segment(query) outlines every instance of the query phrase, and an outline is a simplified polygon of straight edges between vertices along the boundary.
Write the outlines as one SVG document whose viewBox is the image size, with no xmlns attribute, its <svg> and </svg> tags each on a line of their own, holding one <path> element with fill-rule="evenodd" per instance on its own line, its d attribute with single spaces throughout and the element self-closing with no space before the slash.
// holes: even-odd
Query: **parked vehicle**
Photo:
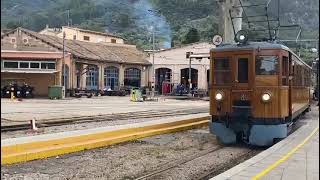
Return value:
<svg viewBox="0 0 320 180">
<path fill-rule="evenodd" d="M 21 88 L 22 92 L 22 97 L 25 98 L 33 98 L 34 96 L 33 92 L 34 88 L 25 83 L 24 84 Z"/>
<path fill-rule="evenodd" d="M 13 91 L 13 95 L 17 98 L 21 98 L 22 96 L 22 92 L 21 87 L 20 87 L 15 83 L 11 83 L 7 86 L 4 86 L 2 91 L 4 99 L 5 98 L 11 98 L 11 94 Z"/>
<path fill-rule="evenodd" d="M 86 96 L 87 98 L 91 98 L 93 95 L 93 93 L 89 91 L 85 90 L 82 90 L 78 88 L 76 89 L 74 89 L 74 93 L 73 96 L 79 98 L 83 97 L 81 96 Z"/>
<path fill-rule="evenodd" d="M 113 90 L 109 88 L 107 89 L 108 88 L 104 88 L 101 92 L 100 94 L 103 96 L 124 96 L 126 95 L 126 91 L 121 89 L 122 90 Z"/>
</svg>

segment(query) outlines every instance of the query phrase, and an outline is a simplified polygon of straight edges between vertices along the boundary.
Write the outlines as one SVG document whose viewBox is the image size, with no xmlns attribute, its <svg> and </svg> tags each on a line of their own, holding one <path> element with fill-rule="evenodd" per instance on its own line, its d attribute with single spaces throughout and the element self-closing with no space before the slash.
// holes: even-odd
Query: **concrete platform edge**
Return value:
<svg viewBox="0 0 320 180">
<path fill-rule="evenodd" d="M 111 145 L 123 142 L 130 141 L 149 136 L 180 131 L 190 129 L 207 125 L 209 121 L 209 116 L 202 116 L 204 115 L 186 119 L 178 119 L 160 123 L 160 121 L 137 124 L 133 126 L 122 126 L 122 128 L 107 130 L 103 131 L 104 128 L 89 132 L 84 130 L 79 136 L 79 132 L 75 133 L 73 136 L 69 134 L 66 136 L 59 136 L 56 139 L 57 135 L 51 136 L 56 138 L 37 141 L 32 141 L 28 143 L 17 143 L 18 138 L 10 143 L 7 139 L 7 145 L 1 145 L 1 165 L 10 164 L 45 158 L 69 153 Z"/>
<path fill-rule="evenodd" d="M 224 180 L 229 179 L 234 176 L 245 170 L 264 159 L 268 157 L 278 150 L 292 142 L 295 139 L 301 135 L 304 130 L 308 129 L 308 128 L 307 124 L 306 126 L 303 126 L 283 140 L 264 151 L 255 156 L 236 166 L 210 179 L 211 180 Z M 297 142 L 296 146 L 298 144 L 301 142 Z M 285 153 L 289 153 L 287 152 L 282 152 Z"/>
</svg>

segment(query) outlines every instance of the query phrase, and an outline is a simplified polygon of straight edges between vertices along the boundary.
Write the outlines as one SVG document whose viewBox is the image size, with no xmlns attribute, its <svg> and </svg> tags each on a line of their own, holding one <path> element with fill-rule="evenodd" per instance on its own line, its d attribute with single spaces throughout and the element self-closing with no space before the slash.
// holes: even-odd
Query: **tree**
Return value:
<svg viewBox="0 0 320 180">
<path fill-rule="evenodd" d="M 183 42 L 184 44 L 188 44 L 198 42 L 200 40 L 200 36 L 198 30 L 194 28 L 190 28 L 192 29 L 189 29 L 188 33 L 187 33 Z"/>
<path fill-rule="evenodd" d="M 7 28 L 10 29 L 14 29 L 22 25 L 18 23 L 20 22 L 14 21 L 9 21 L 6 25 Z"/>
</svg>

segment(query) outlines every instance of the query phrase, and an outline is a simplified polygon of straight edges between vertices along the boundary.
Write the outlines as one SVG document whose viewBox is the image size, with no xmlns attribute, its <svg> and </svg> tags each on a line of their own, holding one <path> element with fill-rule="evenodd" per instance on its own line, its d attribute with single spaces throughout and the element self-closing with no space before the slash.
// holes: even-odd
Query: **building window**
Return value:
<svg viewBox="0 0 320 180">
<path fill-rule="evenodd" d="M 129 68 L 125 70 L 124 75 L 125 75 L 124 80 L 124 84 L 125 86 L 140 87 L 141 81 L 141 71 L 139 69 L 135 68 Z"/>
<path fill-rule="evenodd" d="M 40 68 L 40 64 L 39 63 L 31 62 L 30 64 L 30 68 L 39 69 Z"/>
<path fill-rule="evenodd" d="M 86 88 L 90 90 L 93 89 L 98 89 L 98 79 L 99 75 L 98 71 L 98 67 L 94 66 L 89 66 L 91 67 L 88 67 L 86 74 L 87 75 L 86 80 Z"/>
<path fill-rule="evenodd" d="M 119 69 L 116 67 L 111 66 L 104 69 L 104 84 L 105 88 L 109 89 L 110 87 L 113 90 L 117 90 L 119 87 Z"/>
<path fill-rule="evenodd" d="M 19 64 L 19 68 L 24 68 L 28 69 L 29 68 L 29 64 L 31 63 L 28 62 L 20 62 Z"/>
<path fill-rule="evenodd" d="M 39 62 L 25 61 L 5 61 L 4 60 L 2 68 L 10 68 L 27 69 L 40 69 L 40 67 L 42 68 L 41 69 L 55 70 L 56 66 L 56 64 L 55 62 Z M 40 63 L 41 63 L 41 67 L 40 64 Z"/>
<path fill-rule="evenodd" d="M 116 39 L 111 39 L 111 43 L 116 43 Z"/>
<path fill-rule="evenodd" d="M 73 35 L 73 40 L 76 40 L 76 35 Z"/>
<path fill-rule="evenodd" d="M 18 62 L 4 62 L 4 68 L 18 68 Z"/>
<path fill-rule="evenodd" d="M 55 69 L 55 63 L 43 62 L 41 64 L 41 69 Z"/>
<path fill-rule="evenodd" d="M 257 56 L 256 59 L 256 66 L 255 71 L 256 69 L 256 75 L 277 75 L 278 61 L 278 57 L 276 56 Z"/>
<path fill-rule="evenodd" d="M 90 39 L 90 37 L 88 36 L 83 36 L 83 39 L 87 41 L 91 40 Z"/>
</svg>

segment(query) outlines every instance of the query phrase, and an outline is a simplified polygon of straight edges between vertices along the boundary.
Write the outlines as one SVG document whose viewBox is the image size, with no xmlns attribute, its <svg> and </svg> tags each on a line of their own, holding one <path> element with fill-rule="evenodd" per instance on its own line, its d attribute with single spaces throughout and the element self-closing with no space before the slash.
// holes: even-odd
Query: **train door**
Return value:
<svg viewBox="0 0 320 180">
<path fill-rule="evenodd" d="M 234 63 L 235 71 L 235 84 L 236 89 L 249 89 L 250 85 L 251 85 L 252 81 L 250 78 L 252 77 L 252 67 L 253 69 L 252 59 L 250 55 L 239 55 L 235 57 L 235 65 Z"/>
<path fill-rule="evenodd" d="M 294 64 L 292 59 L 292 55 L 293 54 L 289 53 L 289 79 L 288 79 L 289 81 L 288 86 L 289 84 L 288 97 L 288 103 L 289 113 L 289 117 L 292 117 L 292 107 L 293 109 L 292 102 L 292 87 L 293 83 L 294 69 Z"/>
<path fill-rule="evenodd" d="M 253 67 L 252 56 L 248 54 L 249 55 L 238 55 L 234 57 L 233 65 L 234 73 L 234 83 L 232 91 L 232 102 L 233 112 L 236 112 L 238 107 L 242 106 L 242 108 L 249 108 L 253 105 L 251 104 L 252 90 L 252 85 L 251 87 L 252 79 L 252 71 Z"/>
</svg>

